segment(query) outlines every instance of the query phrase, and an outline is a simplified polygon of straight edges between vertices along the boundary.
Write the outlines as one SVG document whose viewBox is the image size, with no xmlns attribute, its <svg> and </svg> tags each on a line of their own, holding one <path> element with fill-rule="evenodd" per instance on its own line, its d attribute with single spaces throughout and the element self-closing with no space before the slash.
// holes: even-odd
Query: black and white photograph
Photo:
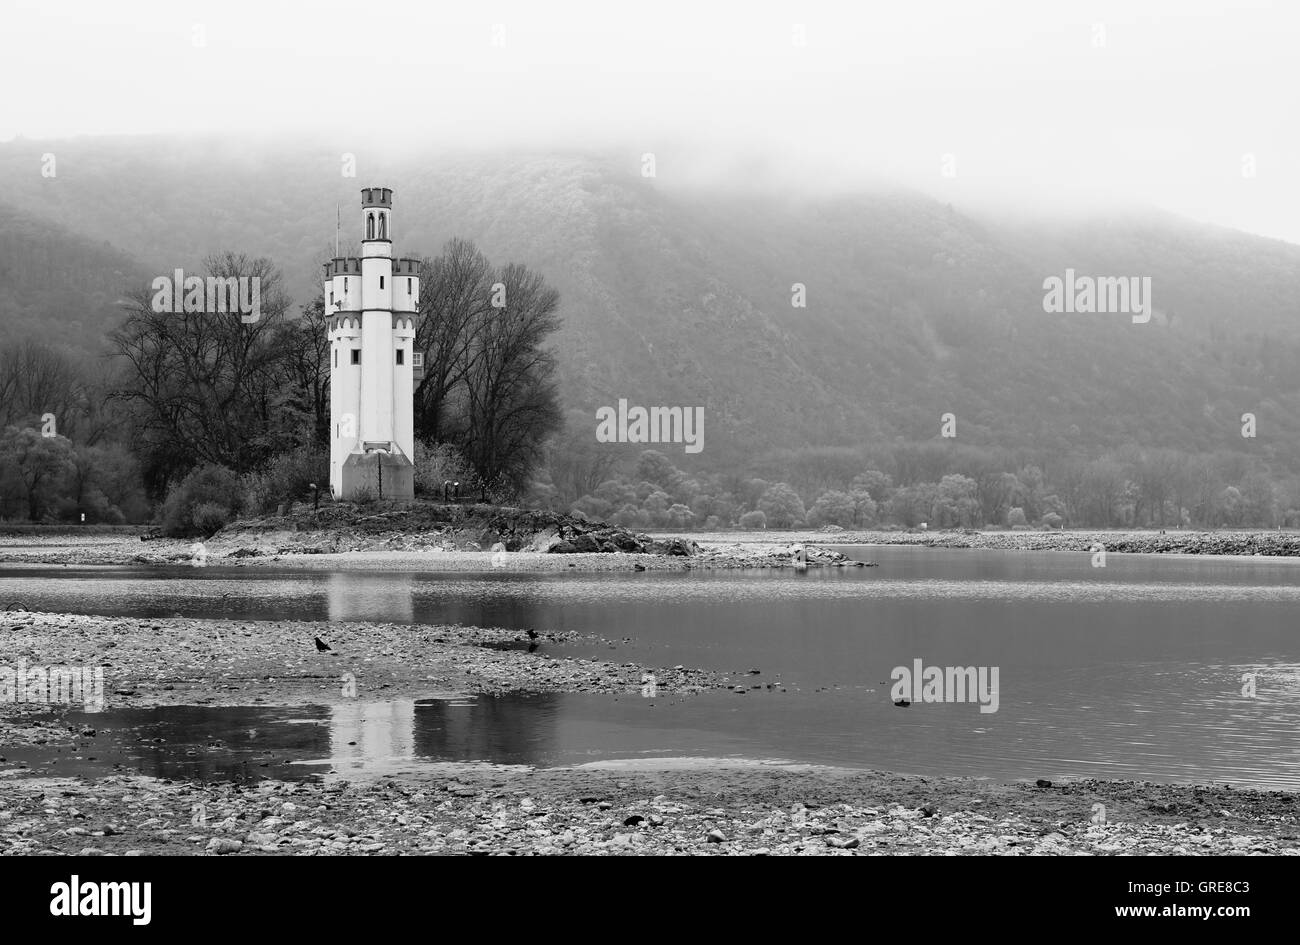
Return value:
<svg viewBox="0 0 1300 945">
<path fill-rule="evenodd" d="M 1282 902 L 1281 859 L 1300 851 L 1300 7 L 1284 0 L 962 0 L 684 3 L 7 0 L 0 10 L 0 879 L 7 912 L 60 931 L 182 932 L 229 890 L 273 885 L 317 908 L 269 906 L 263 931 L 330 931 L 333 909 L 392 894 L 434 897 L 395 856 L 621 858 L 571 884 L 618 883 L 629 910 L 676 902 L 646 857 L 746 858 L 746 880 L 789 889 L 821 890 L 789 857 L 875 857 L 853 879 L 939 927 L 987 909 L 1004 931 L 1201 924 L 1238 935 Z M 545 874 L 522 865 L 511 878 L 465 874 L 466 898 L 494 888 L 539 909 Z M 739 884 L 743 867 L 716 867 L 715 883 Z"/>
</svg>

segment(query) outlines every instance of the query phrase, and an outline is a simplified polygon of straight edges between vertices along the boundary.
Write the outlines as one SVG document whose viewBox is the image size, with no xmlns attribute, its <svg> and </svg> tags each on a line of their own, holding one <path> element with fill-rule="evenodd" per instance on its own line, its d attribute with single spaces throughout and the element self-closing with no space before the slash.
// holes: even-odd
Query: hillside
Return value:
<svg viewBox="0 0 1300 945">
<path fill-rule="evenodd" d="M 89 239 L 79 233 L 0 203 L 0 330 L 8 343 L 29 338 L 57 344 L 80 354 L 98 354 L 103 333 L 122 316 L 118 303 L 124 292 L 139 286 L 146 272 L 135 260 L 106 242 Z"/>
<path fill-rule="evenodd" d="M 150 272 L 195 266 L 206 253 L 228 248 L 274 257 L 300 303 L 315 293 L 315 260 L 333 249 L 334 201 L 342 202 L 344 242 L 355 238 L 357 190 L 377 182 L 395 188 L 395 239 L 401 252 L 433 255 L 451 235 L 472 238 L 493 261 L 517 260 L 538 269 L 561 291 L 564 328 L 557 339 L 566 408 L 593 418 L 596 407 L 618 402 L 705 407 L 705 448 L 697 463 L 717 470 L 776 448 L 933 440 L 944 412 L 958 415 L 957 442 L 1057 453 L 1077 449 L 1091 454 L 1132 442 L 1194 451 L 1245 450 L 1300 472 L 1300 328 L 1294 316 L 1300 292 L 1300 248 L 1152 213 L 1051 224 L 1013 224 L 967 215 L 914 192 L 875 192 L 820 199 L 673 184 L 668 170 L 646 181 L 628 156 L 561 154 L 436 155 L 360 169 L 356 179 L 340 179 L 337 153 L 306 149 L 274 155 L 173 139 L 79 139 L 54 145 L 20 141 L 0 146 L 0 184 L 6 199 L 42 228 L 44 249 L 12 247 L 5 256 L 29 261 L 0 271 L 0 324 L 8 338 L 48 331 L 53 320 L 89 342 L 119 288 L 104 289 L 107 273 L 127 273 L 128 260 L 101 244 L 109 240 Z M 1151 276 L 1156 313 L 1149 325 L 1133 325 L 1127 315 L 1044 314 L 1042 280 L 1069 268 L 1086 275 Z M 32 172 L 46 149 L 60 155 L 57 181 Z M 1239 417 L 1246 410 L 1258 414 L 1259 438 L 1242 440 Z M 807 308 L 791 307 L 791 284 L 807 286 Z M 60 286 L 53 297 L 35 293 L 49 280 Z M 693 462 L 673 448 L 673 461 Z"/>
</svg>

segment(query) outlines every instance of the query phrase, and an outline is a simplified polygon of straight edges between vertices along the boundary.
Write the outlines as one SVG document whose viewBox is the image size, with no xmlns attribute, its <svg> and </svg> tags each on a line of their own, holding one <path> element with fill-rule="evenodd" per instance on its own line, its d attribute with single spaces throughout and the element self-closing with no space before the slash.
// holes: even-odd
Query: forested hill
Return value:
<svg viewBox="0 0 1300 945">
<path fill-rule="evenodd" d="M 121 310 L 117 303 L 125 291 L 138 288 L 147 271 L 137 260 L 104 241 L 90 239 L 74 230 L 0 203 L 0 335 L 7 344 L 26 339 L 45 341 L 86 356 L 99 354 L 104 333 L 121 318 Z"/>
<path fill-rule="evenodd" d="M 227 249 L 274 258 L 300 304 L 316 294 L 316 260 L 333 249 L 336 201 L 341 203 L 344 245 L 357 239 L 358 189 L 375 183 L 394 188 L 396 246 L 400 253 L 433 255 L 452 235 L 473 239 L 493 261 L 520 261 L 540 271 L 561 293 L 564 327 L 557 337 L 565 408 L 592 418 L 597 407 L 618 402 L 704 407 L 706 448 L 696 461 L 716 469 L 781 448 L 929 440 L 939 435 L 941 413 L 956 414 L 958 444 L 1096 455 L 1128 443 L 1198 452 L 1220 449 L 1249 452 L 1295 473 L 1300 465 L 1300 247 L 1136 210 L 1128 216 L 1028 224 L 977 218 L 915 193 L 882 191 L 822 197 L 676 184 L 671 162 L 661 162 L 656 179 L 641 178 L 639 154 L 437 154 L 372 165 L 359 153 L 356 179 L 341 178 L 339 153 L 320 150 L 259 151 L 188 140 L 135 138 L 0 144 L 0 195 L 23 215 L 1 209 L 0 326 L 6 338 L 49 335 L 54 323 L 87 344 L 104 328 L 123 275 L 195 267 L 206 254 Z M 1043 281 L 1069 268 L 1090 276 L 1151 276 L 1156 313 L 1148 325 L 1135 325 L 1125 314 L 1046 314 Z M 1257 414 L 1259 437 L 1243 442 L 1240 417 Z M 39 175 L 42 153 L 57 155 L 57 177 Z M 793 284 L 806 286 L 807 308 L 791 306 Z"/>
</svg>

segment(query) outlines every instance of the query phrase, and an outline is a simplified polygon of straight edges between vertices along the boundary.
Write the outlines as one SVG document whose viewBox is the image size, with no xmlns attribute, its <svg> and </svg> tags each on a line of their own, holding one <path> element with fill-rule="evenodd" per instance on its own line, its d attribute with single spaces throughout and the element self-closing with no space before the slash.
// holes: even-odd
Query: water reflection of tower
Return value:
<svg viewBox="0 0 1300 945">
<path fill-rule="evenodd" d="M 373 621 L 414 622 L 414 576 L 398 574 L 367 574 L 352 572 L 336 572 L 328 575 L 327 584 L 328 616 L 331 621 Z"/>
<path fill-rule="evenodd" d="M 330 725 L 331 757 L 339 767 L 353 768 L 385 763 L 394 759 L 408 759 L 412 757 L 414 742 L 413 732 L 414 700 L 396 700 L 387 702 L 348 702 L 332 706 Z"/>
</svg>

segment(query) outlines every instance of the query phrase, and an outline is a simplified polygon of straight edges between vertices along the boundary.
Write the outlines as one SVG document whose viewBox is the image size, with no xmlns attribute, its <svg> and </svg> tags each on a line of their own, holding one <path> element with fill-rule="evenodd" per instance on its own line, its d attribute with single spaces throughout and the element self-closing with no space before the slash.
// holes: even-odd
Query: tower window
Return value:
<svg viewBox="0 0 1300 945">
<path fill-rule="evenodd" d="M 396 364 L 400 366 L 404 364 L 404 349 L 396 349 Z"/>
<path fill-rule="evenodd" d="M 367 215 L 367 239 L 374 239 L 374 225 L 375 221 L 373 213 Z"/>
<path fill-rule="evenodd" d="M 408 277 L 408 294 L 413 292 L 413 279 Z"/>
<path fill-rule="evenodd" d="M 336 369 L 338 365 L 338 350 L 336 349 L 334 350 L 333 365 Z"/>
<path fill-rule="evenodd" d="M 361 361 L 361 351 L 357 348 L 351 349 L 351 365 L 360 365 Z"/>
<path fill-rule="evenodd" d="M 383 289 L 385 285 L 385 277 L 381 275 L 379 278 L 379 289 Z"/>
<path fill-rule="evenodd" d="M 379 221 L 379 239 L 386 239 L 387 235 L 386 228 L 386 214 L 380 214 Z"/>
</svg>

